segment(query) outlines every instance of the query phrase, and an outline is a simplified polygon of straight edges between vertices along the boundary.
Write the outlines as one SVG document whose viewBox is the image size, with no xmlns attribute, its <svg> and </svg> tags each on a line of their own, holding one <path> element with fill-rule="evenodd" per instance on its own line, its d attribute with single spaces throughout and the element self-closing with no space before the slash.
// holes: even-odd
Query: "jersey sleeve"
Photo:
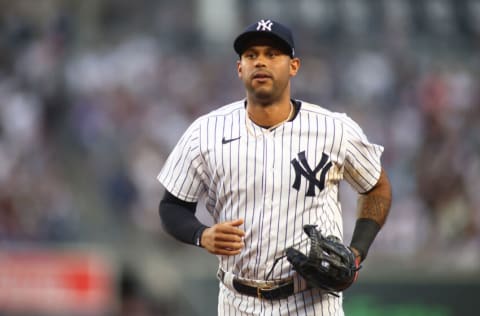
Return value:
<svg viewBox="0 0 480 316">
<path fill-rule="evenodd" d="M 197 120 L 186 130 L 168 157 L 165 163 L 157 177 L 157 180 L 162 183 L 166 190 L 176 197 L 187 202 L 197 202 L 203 191 L 203 184 L 201 176 L 203 168 L 203 164 L 201 158 L 199 146 L 200 142 L 200 124 Z"/>
<path fill-rule="evenodd" d="M 381 164 L 381 156 L 384 150 L 383 146 L 371 143 L 368 140 L 362 129 L 354 121 L 347 117 L 345 121 L 346 147 L 344 169 L 344 178 L 357 192 L 362 193 L 366 192 L 373 188 L 377 182 L 380 176 L 382 167 Z"/>
</svg>

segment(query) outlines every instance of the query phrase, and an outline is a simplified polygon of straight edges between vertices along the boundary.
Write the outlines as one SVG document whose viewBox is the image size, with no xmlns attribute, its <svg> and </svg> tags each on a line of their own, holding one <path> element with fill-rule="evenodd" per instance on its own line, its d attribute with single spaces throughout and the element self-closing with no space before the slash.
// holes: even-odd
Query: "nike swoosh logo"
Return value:
<svg viewBox="0 0 480 316">
<path fill-rule="evenodd" d="M 222 139 L 222 144 L 227 144 L 233 141 L 238 140 L 240 139 L 240 135 L 239 137 L 228 139 L 227 140 L 224 136 Z"/>
</svg>

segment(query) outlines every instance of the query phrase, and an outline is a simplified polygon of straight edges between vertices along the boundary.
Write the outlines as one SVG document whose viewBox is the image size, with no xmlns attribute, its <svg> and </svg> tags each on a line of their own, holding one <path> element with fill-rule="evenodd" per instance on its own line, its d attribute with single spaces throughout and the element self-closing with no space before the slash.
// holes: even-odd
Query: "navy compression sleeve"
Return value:
<svg viewBox="0 0 480 316">
<path fill-rule="evenodd" d="M 165 190 L 165 193 L 160 202 L 159 209 L 159 213 L 164 229 L 171 235 L 178 240 L 186 243 L 196 245 L 198 237 L 208 226 L 203 225 L 195 216 L 196 207 L 197 203 L 187 202 L 177 198 L 169 192 Z"/>
</svg>

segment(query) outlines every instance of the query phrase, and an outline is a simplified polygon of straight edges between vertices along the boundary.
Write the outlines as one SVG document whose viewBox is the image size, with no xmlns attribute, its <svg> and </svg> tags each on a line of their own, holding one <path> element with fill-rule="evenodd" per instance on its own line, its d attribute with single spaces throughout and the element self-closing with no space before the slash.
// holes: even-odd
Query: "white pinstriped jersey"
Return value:
<svg viewBox="0 0 480 316">
<path fill-rule="evenodd" d="M 300 244 L 300 250 L 307 251 L 307 237 L 303 230 L 304 224 L 317 224 L 325 235 L 333 234 L 342 239 L 343 234 L 341 205 L 338 196 L 338 182 L 344 178 L 358 193 L 368 191 L 376 184 L 381 172 L 380 157 L 384 147 L 370 143 L 359 126 L 346 115 L 329 111 L 319 106 L 302 101 L 295 101 L 301 106 L 294 119 L 283 124 L 271 131 L 256 125 L 246 116 L 245 99 L 222 107 L 197 119 L 187 130 L 171 153 L 157 178 L 170 193 L 182 200 L 196 202 L 205 197 L 205 207 L 217 223 L 242 218 L 245 222 L 240 228 L 246 232 L 244 240 L 245 246 L 241 254 L 234 256 L 218 256 L 220 267 L 242 278 L 253 280 L 265 280 L 276 258 L 282 256 L 284 250 L 290 246 Z M 250 309 L 252 304 L 242 305 L 241 300 L 257 301 L 257 306 L 263 306 L 257 298 L 249 298 L 233 293 L 222 293 L 227 290 L 221 286 L 221 300 L 233 304 L 227 307 L 220 300 L 219 308 L 225 316 L 234 305 L 238 313 Z M 330 295 L 323 295 L 309 307 L 328 315 L 342 314 L 341 299 Z M 304 280 L 297 276 L 286 259 L 278 263 L 272 273 L 271 279 L 295 278 L 297 288 L 304 288 Z M 278 314 L 290 312 L 300 305 L 291 303 L 283 309 L 277 306 Z M 305 308 L 301 308 L 301 314 L 315 315 Z M 315 295 L 315 291 L 307 291 L 311 295 Z M 262 315 L 273 314 L 266 311 Z"/>
</svg>

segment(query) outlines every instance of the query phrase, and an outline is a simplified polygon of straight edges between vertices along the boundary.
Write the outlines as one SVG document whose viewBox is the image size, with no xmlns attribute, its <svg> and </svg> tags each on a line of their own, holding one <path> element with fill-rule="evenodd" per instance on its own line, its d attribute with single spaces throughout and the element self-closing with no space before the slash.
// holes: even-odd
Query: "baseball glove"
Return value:
<svg viewBox="0 0 480 316">
<path fill-rule="evenodd" d="M 296 271 L 305 279 L 310 287 L 320 288 L 334 294 L 347 288 L 356 280 L 360 266 L 360 257 L 356 258 L 351 249 L 347 247 L 336 237 L 332 235 L 327 237 L 323 236 L 320 231 L 316 229 L 316 225 L 304 225 L 304 231 L 309 237 L 311 242 L 309 254 L 307 255 L 291 247 L 286 250 L 286 255 L 288 260 Z"/>
</svg>

